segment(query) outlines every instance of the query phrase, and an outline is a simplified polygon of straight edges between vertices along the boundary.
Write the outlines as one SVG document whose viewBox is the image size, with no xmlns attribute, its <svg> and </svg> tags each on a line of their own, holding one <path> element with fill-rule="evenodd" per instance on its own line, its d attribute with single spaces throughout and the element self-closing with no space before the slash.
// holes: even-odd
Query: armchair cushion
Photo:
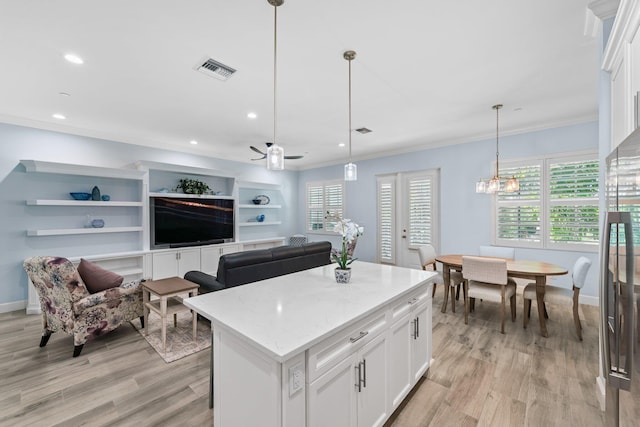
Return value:
<svg viewBox="0 0 640 427">
<path fill-rule="evenodd" d="M 82 258 L 78 267 L 78 272 L 88 291 L 93 294 L 103 291 L 107 289 L 119 287 L 123 281 L 123 277 L 115 273 L 106 270 L 91 262 Z"/>
</svg>

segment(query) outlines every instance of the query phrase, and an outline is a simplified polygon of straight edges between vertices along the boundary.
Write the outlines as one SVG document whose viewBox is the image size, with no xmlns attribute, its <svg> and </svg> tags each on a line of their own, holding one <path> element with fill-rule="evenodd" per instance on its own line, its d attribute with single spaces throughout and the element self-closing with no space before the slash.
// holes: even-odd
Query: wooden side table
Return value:
<svg viewBox="0 0 640 427">
<path fill-rule="evenodd" d="M 188 293 L 189 297 L 196 296 L 198 292 L 199 285 L 179 277 L 173 277 L 159 280 L 142 282 L 143 301 L 144 313 L 145 335 L 148 335 L 148 318 L 150 310 L 160 315 L 162 323 L 161 331 L 162 345 L 163 351 L 166 351 L 166 340 L 167 316 L 174 315 L 174 327 L 176 322 L 176 316 L 178 312 L 186 311 L 190 309 L 182 304 L 182 300 L 177 298 L 179 294 Z M 191 309 L 192 314 L 193 334 L 194 341 L 196 339 L 197 329 L 197 313 Z M 160 299 L 151 301 L 150 298 L 151 293 Z"/>
</svg>

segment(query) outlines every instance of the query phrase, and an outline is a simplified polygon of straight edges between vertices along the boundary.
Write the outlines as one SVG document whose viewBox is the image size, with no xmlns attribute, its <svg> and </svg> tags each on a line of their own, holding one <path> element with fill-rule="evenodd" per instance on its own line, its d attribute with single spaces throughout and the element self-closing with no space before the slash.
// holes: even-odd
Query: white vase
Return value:
<svg viewBox="0 0 640 427">
<path fill-rule="evenodd" d="M 335 271 L 335 278 L 337 283 L 341 283 L 344 284 L 349 283 L 351 275 L 351 269 L 349 268 L 344 269 L 340 268 L 336 268 Z"/>
</svg>

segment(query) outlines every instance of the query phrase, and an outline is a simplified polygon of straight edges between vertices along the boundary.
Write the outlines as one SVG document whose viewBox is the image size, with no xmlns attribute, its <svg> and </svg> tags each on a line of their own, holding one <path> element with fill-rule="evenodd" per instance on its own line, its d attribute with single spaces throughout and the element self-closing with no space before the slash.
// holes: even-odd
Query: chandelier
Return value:
<svg viewBox="0 0 640 427">
<path fill-rule="evenodd" d="M 485 193 L 490 194 L 495 193 L 501 190 L 501 181 L 505 181 L 504 187 L 502 190 L 506 192 L 512 192 L 519 191 L 519 182 L 516 177 L 506 178 L 499 176 L 499 110 L 504 106 L 501 104 L 497 104 L 491 107 L 496 111 L 496 166 L 495 175 L 490 179 L 481 179 L 476 182 L 476 193 Z"/>
</svg>

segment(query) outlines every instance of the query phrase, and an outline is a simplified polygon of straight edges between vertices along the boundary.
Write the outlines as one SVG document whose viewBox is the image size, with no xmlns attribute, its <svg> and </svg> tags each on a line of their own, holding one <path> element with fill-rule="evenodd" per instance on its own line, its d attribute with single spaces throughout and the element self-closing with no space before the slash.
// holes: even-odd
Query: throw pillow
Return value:
<svg viewBox="0 0 640 427">
<path fill-rule="evenodd" d="M 88 291 L 93 294 L 108 289 L 120 286 L 123 281 L 123 277 L 117 274 L 104 269 L 93 263 L 82 258 L 78 267 L 78 271 Z"/>
</svg>

